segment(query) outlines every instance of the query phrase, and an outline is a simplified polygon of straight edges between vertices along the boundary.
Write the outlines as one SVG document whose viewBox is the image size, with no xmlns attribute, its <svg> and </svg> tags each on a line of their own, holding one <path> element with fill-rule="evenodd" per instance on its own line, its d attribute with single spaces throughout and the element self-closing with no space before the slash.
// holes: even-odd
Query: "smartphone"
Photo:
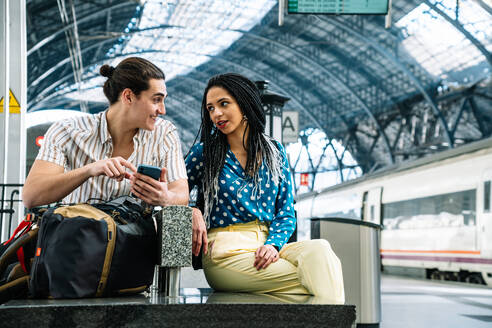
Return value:
<svg viewBox="0 0 492 328">
<path fill-rule="evenodd" d="M 161 168 L 154 166 L 150 165 L 140 164 L 137 168 L 137 172 L 148 176 L 154 178 L 155 180 L 159 180 L 161 175 Z"/>
</svg>

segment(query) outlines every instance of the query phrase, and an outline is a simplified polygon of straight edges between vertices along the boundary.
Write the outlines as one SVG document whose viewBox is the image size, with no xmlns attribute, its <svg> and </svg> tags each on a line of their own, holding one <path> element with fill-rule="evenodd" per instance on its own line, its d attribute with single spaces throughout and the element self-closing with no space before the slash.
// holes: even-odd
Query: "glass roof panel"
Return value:
<svg viewBox="0 0 492 328">
<path fill-rule="evenodd" d="M 405 38 L 402 43 L 405 50 L 431 74 L 449 82 L 468 83 L 482 79 L 490 73 L 490 67 L 486 63 L 486 58 L 470 40 L 460 31 L 435 11 L 425 4 L 421 4 L 412 11 L 398 21 L 395 25 L 401 29 Z M 429 0 L 444 12 L 454 21 L 458 15 L 458 21 L 463 27 L 470 34 L 490 51 L 492 51 L 492 16 L 475 1 L 469 0 L 445 0 L 441 1 Z M 456 74 L 456 72 L 467 72 L 464 74 Z M 458 11 L 456 6 L 458 3 Z"/>
<path fill-rule="evenodd" d="M 134 26 L 135 20 L 131 21 L 125 31 L 126 35 L 122 36 L 127 42 L 116 45 L 108 51 L 108 56 L 115 57 L 111 64 L 115 66 L 127 56 L 133 56 L 137 55 L 148 59 L 156 64 L 165 72 L 167 82 L 178 75 L 185 74 L 194 68 L 209 60 L 210 56 L 217 55 L 243 35 L 239 31 L 247 31 L 254 27 L 270 10 L 276 4 L 277 0 L 182 0 L 178 1 L 146 0 L 141 8 L 143 11 L 139 26 Z M 97 97 L 94 92 L 88 91 L 78 95 L 74 92 L 66 96 L 75 99 L 90 99 L 94 101 L 105 101 L 101 91 Z M 101 86 L 104 79 L 96 77 L 82 83 L 81 90 L 90 90 L 96 86 Z M 86 76 L 93 76 L 98 69 L 100 65 L 92 66 Z"/>
</svg>

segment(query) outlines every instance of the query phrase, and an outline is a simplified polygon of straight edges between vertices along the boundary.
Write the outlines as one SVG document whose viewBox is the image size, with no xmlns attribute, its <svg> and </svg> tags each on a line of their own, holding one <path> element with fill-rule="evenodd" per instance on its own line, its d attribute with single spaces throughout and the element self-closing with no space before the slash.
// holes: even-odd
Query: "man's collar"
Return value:
<svg viewBox="0 0 492 328">
<path fill-rule="evenodd" d="M 109 141 L 111 141 L 111 136 L 109 132 L 106 115 L 108 110 L 106 110 L 98 114 L 102 116 L 100 116 L 100 133 L 101 143 L 103 143 L 103 144 Z"/>
<path fill-rule="evenodd" d="M 147 131 L 143 129 L 139 128 L 137 133 L 136 133 L 134 137 L 134 141 L 136 140 L 140 145 L 144 139 L 145 135 L 150 131 Z"/>
<path fill-rule="evenodd" d="M 100 120 L 100 135 L 101 141 L 103 144 L 112 140 L 112 138 L 109 132 L 107 121 L 107 110 L 104 111 L 99 114 L 101 115 Z M 147 131 L 143 129 L 138 129 L 138 130 L 133 139 L 139 143 L 140 144 L 142 143 L 145 137 L 151 131 Z"/>
</svg>

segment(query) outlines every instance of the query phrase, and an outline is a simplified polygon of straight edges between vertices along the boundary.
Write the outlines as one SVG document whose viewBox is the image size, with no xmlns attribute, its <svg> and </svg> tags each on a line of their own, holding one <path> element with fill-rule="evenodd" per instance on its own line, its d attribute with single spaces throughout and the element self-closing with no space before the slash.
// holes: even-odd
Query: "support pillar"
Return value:
<svg viewBox="0 0 492 328">
<path fill-rule="evenodd" d="M 25 182 L 26 151 L 26 137 L 25 118 L 27 99 L 27 83 L 26 0 L 0 0 L 0 97 L 2 105 L 0 109 L 0 185 L 19 185 Z M 5 240 L 10 233 L 9 228 L 13 231 L 24 214 L 24 208 L 21 200 L 21 190 L 19 186 L 8 186 L 0 189 L 0 209 L 1 231 L 0 240 Z"/>
</svg>

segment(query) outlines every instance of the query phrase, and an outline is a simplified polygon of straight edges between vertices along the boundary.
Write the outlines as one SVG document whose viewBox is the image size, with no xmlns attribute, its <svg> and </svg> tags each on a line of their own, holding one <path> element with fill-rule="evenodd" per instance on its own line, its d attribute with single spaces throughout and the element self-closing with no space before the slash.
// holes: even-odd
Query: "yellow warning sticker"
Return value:
<svg viewBox="0 0 492 328">
<path fill-rule="evenodd" d="M 18 114 L 20 114 L 20 105 L 18 101 L 10 89 L 9 90 L 9 113 Z M 3 113 L 4 102 L 4 98 L 2 97 L 0 100 L 0 113 Z"/>
</svg>

